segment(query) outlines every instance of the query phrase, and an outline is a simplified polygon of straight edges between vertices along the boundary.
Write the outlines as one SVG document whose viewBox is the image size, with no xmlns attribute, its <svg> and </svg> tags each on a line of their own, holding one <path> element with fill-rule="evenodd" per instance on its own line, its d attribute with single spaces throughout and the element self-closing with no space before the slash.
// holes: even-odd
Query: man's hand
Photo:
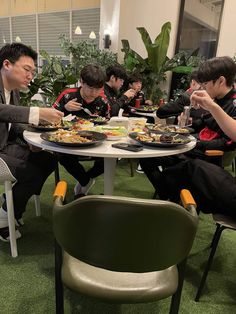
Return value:
<svg viewBox="0 0 236 314">
<path fill-rule="evenodd" d="M 131 89 L 127 90 L 124 94 L 125 96 L 129 98 L 129 99 L 134 97 L 136 93 L 137 92 L 133 89 Z"/>
<path fill-rule="evenodd" d="M 44 121 L 48 122 L 52 124 L 55 123 L 59 123 L 64 115 L 64 113 L 53 108 L 39 108 L 39 119 L 40 121 Z"/>
<path fill-rule="evenodd" d="M 70 112 L 74 111 L 78 111 L 81 110 L 82 104 L 77 102 L 76 103 L 77 98 L 75 98 L 71 100 L 67 103 L 66 102 L 65 109 Z"/>
<path fill-rule="evenodd" d="M 216 106 L 218 106 L 209 95 L 205 90 L 201 90 L 197 91 L 194 91 L 191 96 L 190 99 L 191 104 L 193 108 L 198 109 L 201 107 L 206 110 L 210 111 Z"/>
</svg>

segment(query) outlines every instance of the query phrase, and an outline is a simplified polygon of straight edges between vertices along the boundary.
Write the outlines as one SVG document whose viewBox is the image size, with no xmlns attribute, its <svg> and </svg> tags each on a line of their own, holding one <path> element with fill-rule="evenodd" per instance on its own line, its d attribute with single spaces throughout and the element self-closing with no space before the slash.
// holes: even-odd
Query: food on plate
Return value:
<svg viewBox="0 0 236 314">
<path fill-rule="evenodd" d="M 97 126 L 95 129 L 95 130 L 104 134 L 107 135 L 108 139 L 114 137 L 123 137 L 127 135 L 127 131 L 125 127 L 111 126 Z"/>
<path fill-rule="evenodd" d="M 140 132 L 144 130 L 147 120 L 147 119 L 142 117 L 140 118 L 136 117 L 132 117 L 128 119 L 129 123 L 128 128 L 129 132 Z"/>
<path fill-rule="evenodd" d="M 75 122 L 75 124 L 91 124 L 90 120 L 79 118 L 77 118 Z"/>
<path fill-rule="evenodd" d="M 146 105 L 142 106 L 138 108 L 136 108 L 136 111 L 143 111 L 152 112 L 156 111 L 159 107 L 158 105 Z"/>
<path fill-rule="evenodd" d="M 76 131 L 83 130 L 87 130 L 93 128 L 94 125 L 95 124 L 90 121 L 85 119 L 77 118 L 77 119 L 72 125 L 71 129 L 74 130 L 78 130 Z"/>
<path fill-rule="evenodd" d="M 156 131 L 161 133 L 166 132 L 182 134 L 189 134 L 190 132 L 188 128 L 182 128 L 176 125 L 168 125 L 158 124 L 154 124 L 152 125 L 148 125 L 147 128 L 152 131 Z"/>
<path fill-rule="evenodd" d="M 49 124 L 50 123 L 41 124 L 37 125 L 31 124 L 31 127 L 38 129 L 48 129 L 46 130 L 52 129 L 67 128 L 71 127 L 72 123 L 71 121 L 65 121 L 63 120 L 57 123 Z"/>
<path fill-rule="evenodd" d="M 80 136 L 77 131 L 73 130 L 66 130 L 60 129 L 55 132 L 51 133 L 50 137 L 49 135 L 49 140 L 54 142 L 69 143 L 85 143 L 92 142 L 92 140 L 84 136 Z"/>
<path fill-rule="evenodd" d="M 164 134 L 150 133 L 147 134 L 147 133 L 144 134 L 138 133 L 136 137 L 136 140 L 144 142 L 163 143 L 184 143 L 187 141 L 181 137 L 180 137 L 177 135 Z"/>
<path fill-rule="evenodd" d="M 98 122 L 96 123 L 101 122 L 106 122 L 107 121 L 106 117 L 97 116 L 96 118 L 91 118 L 90 121 L 94 122 Z"/>
</svg>

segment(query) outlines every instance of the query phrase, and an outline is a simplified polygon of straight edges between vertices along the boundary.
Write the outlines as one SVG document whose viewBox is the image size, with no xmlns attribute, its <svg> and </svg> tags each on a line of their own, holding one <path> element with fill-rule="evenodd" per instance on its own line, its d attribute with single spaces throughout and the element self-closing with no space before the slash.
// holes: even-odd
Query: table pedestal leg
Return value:
<svg viewBox="0 0 236 314">
<path fill-rule="evenodd" d="M 115 172 L 116 162 L 116 158 L 104 158 L 104 195 L 113 195 L 114 186 Z"/>
</svg>

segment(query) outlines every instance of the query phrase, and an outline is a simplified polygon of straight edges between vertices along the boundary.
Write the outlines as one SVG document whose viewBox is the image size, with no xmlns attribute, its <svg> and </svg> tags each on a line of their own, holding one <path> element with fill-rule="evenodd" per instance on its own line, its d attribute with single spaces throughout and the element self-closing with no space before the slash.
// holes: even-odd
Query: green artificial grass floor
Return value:
<svg viewBox="0 0 236 314">
<path fill-rule="evenodd" d="M 36 218 L 33 201 L 29 202 L 24 218 L 25 224 L 21 229 L 22 237 L 18 242 L 18 248 L 19 256 L 15 259 L 11 257 L 9 244 L 0 242 L 0 313 L 7 314 L 55 313 L 54 274 L 54 248 L 51 219 L 52 207 L 52 193 L 54 189 L 54 175 L 47 180 L 41 195 L 42 216 Z M 210 215 L 200 214 L 198 232 L 188 261 L 186 274 L 179 314 L 188 314 L 202 313 L 207 314 L 231 314 L 236 312 L 236 274 L 234 270 L 236 262 L 236 252 L 232 249 L 236 243 L 236 232 L 228 230 L 224 231 L 210 272 L 200 302 L 196 303 L 194 299 L 196 292 L 209 252 L 209 247 L 215 228 Z M 124 305 L 108 304 L 83 296 L 73 293 L 65 288 L 65 313 L 100 314 L 137 314 L 168 313 L 170 299 L 147 304 Z M 130 177 L 129 163 L 125 160 L 121 160 L 117 166 L 115 186 L 115 195 L 145 198 L 151 198 L 153 194 L 153 188 L 143 174 L 135 173 L 134 177 Z M 75 181 L 61 169 L 61 179 L 65 179 L 69 182 L 68 199 L 72 199 L 73 195 L 72 191 Z M 103 176 L 97 178 L 96 183 L 90 192 L 92 194 L 99 194 L 103 192 Z"/>
</svg>

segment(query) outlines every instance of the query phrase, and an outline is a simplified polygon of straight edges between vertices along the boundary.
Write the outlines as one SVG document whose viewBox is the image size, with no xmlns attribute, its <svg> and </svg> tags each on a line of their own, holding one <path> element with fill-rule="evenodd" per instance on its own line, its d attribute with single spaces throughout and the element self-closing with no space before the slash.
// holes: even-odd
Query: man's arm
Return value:
<svg viewBox="0 0 236 314">
<path fill-rule="evenodd" d="M 201 107 L 210 112 L 224 133 L 230 137 L 233 141 L 236 141 L 236 121 L 231 117 L 217 104 L 213 101 L 207 93 L 206 91 L 202 90 L 200 91 L 196 91 L 192 94 L 191 99 L 192 105 L 196 108 L 197 108 Z"/>
<path fill-rule="evenodd" d="M 30 107 L 17 106 L 13 105 L 0 104 L 0 122 L 15 123 L 29 123 Z M 45 121 L 51 123 L 55 123 L 60 122 L 61 118 L 63 117 L 63 113 L 55 109 L 49 108 L 39 108 L 39 121 Z"/>
</svg>

